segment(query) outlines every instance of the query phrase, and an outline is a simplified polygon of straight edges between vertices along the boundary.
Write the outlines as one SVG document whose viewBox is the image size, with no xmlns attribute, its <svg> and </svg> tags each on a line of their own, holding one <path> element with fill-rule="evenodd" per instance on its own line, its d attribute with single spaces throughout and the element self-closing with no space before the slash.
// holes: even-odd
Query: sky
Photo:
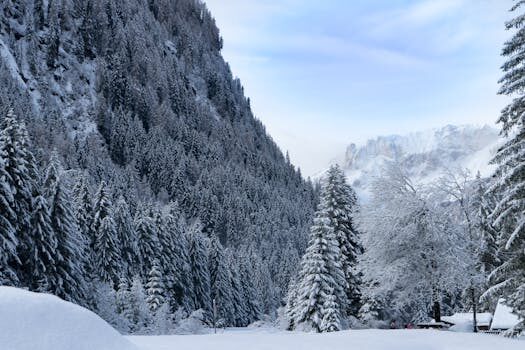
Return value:
<svg viewBox="0 0 525 350">
<path fill-rule="evenodd" d="M 301 168 L 303 175 L 312 176 L 320 172 L 351 143 L 359 144 L 378 135 L 402 134 L 452 124 L 494 124 L 508 99 L 497 94 L 502 60 L 500 54 L 503 43 L 512 34 L 505 30 L 504 22 L 512 17 L 508 10 L 513 5 L 511 0 L 205 0 L 221 32 L 224 42 L 222 54 L 229 63 L 234 75 L 240 78 L 255 114 L 266 126 L 268 132 L 284 152 L 288 151 L 293 163 Z"/>
</svg>

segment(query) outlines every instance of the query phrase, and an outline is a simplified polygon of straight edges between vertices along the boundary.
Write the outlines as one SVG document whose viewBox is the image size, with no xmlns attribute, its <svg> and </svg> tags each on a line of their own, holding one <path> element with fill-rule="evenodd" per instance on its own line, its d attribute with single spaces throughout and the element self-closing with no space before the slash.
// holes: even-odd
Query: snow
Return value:
<svg viewBox="0 0 525 350">
<path fill-rule="evenodd" d="M 35 293 L 11 287 L 0 287 L 0 349 L 11 350 L 95 350 L 139 350 L 135 346 L 94 313 L 77 305 L 62 300 L 57 297 L 47 294 Z"/>
<path fill-rule="evenodd" d="M 0 59 L 4 63 L 14 79 L 25 89 L 26 85 L 22 79 L 20 73 L 19 68 L 17 64 L 15 59 L 11 53 L 9 49 L 4 42 L 0 38 Z"/>
<path fill-rule="evenodd" d="M 504 300 L 500 299 L 496 308 L 493 319 L 491 329 L 496 330 L 502 329 L 503 330 L 509 329 L 515 326 L 519 321 L 519 317 L 512 313 L 511 308 L 503 304 Z"/>
<path fill-rule="evenodd" d="M 469 333 L 457 333 L 444 331 L 426 330 L 353 330 L 322 334 L 278 331 L 273 329 L 258 329 L 240 330 L 232 329 L 223 333 L 202 335 L 146 336 L 131 336 L 127 338 L 144 350 L 170 350 L 174 349 L 195 350 L 220 350 L 224 349 L 233 350 L 287 350 L 291 349 L 302 350 L 342 350 L 355 349 L 378 350 L 492 350 L 497 349 L 516 350 L 525 348 L 525 342 L 521 340 L 510 339 L 493 335 Z"/>
<path fill-rule="evenodd" d="M 368 140 L 362 144 L 352 144 L 346 148 L 346 152 L 336 157 L 333 162 L 340 164 L 345 171 L 349 183 L 353 186 L 361 200 L 368 201 L 370 193 L 370 186 L 373 179 L 380 176 L 385 165 L 389 161 L 396 160 L 404 164 L 415 183 L 428 184 L 440 178 L 446 170 L 469 169 L 474 176 L 479 170 L 482 177 L 489 177 L 495 169 L 495 165 L 489 163 L 504 140 L 501 139 L 497 130 L 489 126 L 468 125 L 456 126 L 448 125 L 443 127 L 401 135 L 394 135 L 380 136 Z M 324 176 L 324 171 L 317 176 Z"/>
<path fill-rule="evenodd" d="M 448 316 L 443 316 L 442 319 L 444 321 L 455 325 L 466 324 L 472 324 L 473 320 L 473 313 L 455 313 L 454 315 Z M 491 322 L 492 318 L 492 313 L 477 313 L 477 326 L 489 326 Z"/>
</svg>

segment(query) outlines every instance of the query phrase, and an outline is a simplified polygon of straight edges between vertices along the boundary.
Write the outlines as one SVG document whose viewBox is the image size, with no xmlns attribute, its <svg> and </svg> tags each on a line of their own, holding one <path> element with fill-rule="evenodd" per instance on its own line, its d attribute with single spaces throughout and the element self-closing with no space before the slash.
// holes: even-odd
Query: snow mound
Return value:
<svg viewBox="0 0 525 350">
<path fill-rule="evenodd" d="M 57 297 L 47 294 L 35 293 L 11 287 L 0 287 L 0 349 L 13 350 L 123 350 L 137 350 L 136 346 L 131 343 L 93 312 L 72 303 L 64 301 Z"/>
</svg>

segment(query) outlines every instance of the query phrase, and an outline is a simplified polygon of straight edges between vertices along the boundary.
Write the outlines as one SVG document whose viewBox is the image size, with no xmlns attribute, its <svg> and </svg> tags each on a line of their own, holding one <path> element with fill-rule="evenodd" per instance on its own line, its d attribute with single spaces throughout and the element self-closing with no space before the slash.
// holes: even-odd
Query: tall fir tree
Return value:
<svg viewBox="0 0 525 350">
<path fill-rule="evenodd" d="M 525 208 L 525 141 L 525 122 L 523 118 L 523 111 L 525 107 L 525 81 L 524 77 L 525 57 L 525 16 L 524 11 L 525 1 L 516 1 L 510 10 L 517 15 L 506 23 L 506 30 L 514 30 L 514 36 L 504 44 L 502 55 L 508 60 L 501 66 L 504 74 L 500 81 L 501 87 L 498 94 L 509 96 L 513 98 L 510 104 L 503 109 L 498 121 L 502 127 L 502 134 L 509 139 L 498 151 L 493 160 L 498 166 L 494 174 L 496 181 L 489 191 L 493 191 L 500 194 L 499 199 L 490 217 L 494 220 L 494 226 L 500 229 L 501 255 L 502 263 L 489 275 L 489 283 L 493 286 L 485 293 L 485 297 L 497 294 L 503 296 L 507 305 L 511 307 L 513 312 L 525 320 Z M 515 329 L 516 333 L 525 332 L 524 320 Z"/>
<path fill-rule="evenodd" d="M 231 278 L 231 274 L 224 255 L 224 249 L 216 235 L 213 234 L 210 239 L 209 256 L 209 263 L 211 291 L 211 297 L 217 311 L 217 317 L 226 325 L 235 325 L 235 320 L 230 316 L 234 314 L 233 298 L 230 284 Z"/>
<path fill-rule="evenodd" d="M 158 259 L 153 260 L 153 265 L 149 273 L 148 278 L 148 283 L 146 284 L 147 296 L 146 300 L 148 304 L 150 311 L 154 313 L 163 305 L 165 300 L 164 296 L 165 290 L 161 265 Z"/>
<path fill-rule="evenodd" d="M 297 283 L 297 300 L 291 305 L 295 305 L 295 311 L 289 313 L 294 314 L 295 318 L 292 322 L 296 328 L 301 324 L 318 332 L 323 331 L 322 323 L 327 311 L 325 307 L 328 297 L 334 296 L 336 312 L 340 315 L 346 309 L 345 276 L 341 261 L 341 252 L 324 202 L 320 202 L 320 208 L 316 213 L 310 236 L 308 247 L 301 263 L 300 279 Z"/>
<path fill-rule="evenodd" d="M 153 265 L 153 261 L 159 254 L 159 245 L 157 228 L 154 220 L 152 216 L 152 211 L 150 205 L 143 205 L 137 209 L 134 220 L 134 229 L 137 236 L 139 265 L 138 269 L 140 273 L 140 277 L 145 281 L 147 281 L 148 275 Z"/>
<path fill-rule="evenodd" d="M 33 203 L 34 209 L 32 214 L 31 227 L 31 243 L 28 258 L 24 263 L 26 264 L 29 274 L 26 285 L 31 289 L 43 292 L 47 292 L 50 287 L 57 285 L 57 259 L 62 259 L 62 257 L 57 255 L 58 242 L 54 231 L 51 224 L 51 220 L 47 201 L 43 195 L 37 195 Z"/>
<path fill-rule="evenodd" d="M 121 274 L 129 278 L 139 272 L 135 269 L 138 263 L 138 250 L 139 252 L 137 237 L 133 224 L 133 220 L 130 213 L 130 208 L 124 197 L 120 196 L 116 203 L 113 213 L 113 218 L 115 223 L 116 237 L 120 249 Z"/>
<path fill-rule="evenodd" d="M 198 222 L 191 225 L 187 233 L 188 237 L 188 251 L 191 276 L 191 281 L 193 288 L 193 310 L 202 309 L 206 312 L 212 312 L 212 305 L 210 285 L 210 276 L 208 260 L 208 253 L 207 248 L 208 244 L 207 239 L 201 231 L 202 225 Z"/>
<path fill-rule="evenodd" d="M 82 242 L 79 232 L 74 214 L 74 205 L 72 201 L 70 191 L 61 174 L 61 166 L 56 152 L 53 152 L 49 161 L 44 182 L 46 191 L 46 198 L 49 203 L 50 209 L 50 213 L 51 225 L 56 235 L 57 243 L 57 273 L 58 277 L 56 285 L 50 287 L 50 291 L 54 294 L 64 299 L 82 304 L 86 302 L 85 289 L 86 288 L 85 281 L 84 260 Z"/>
<path fill-rule="evenodd" d="M 36 168 L 32 154 L 29 148 L 29 141 L 24 124 L 18 121 L 12 110 L 9 111 L 2 121 L 0 136 L 0 157 L 2 161 L 2 188 L 1 199 L 2 211 L 3 245 L 5 263 L 0 272 L 0 277 L 6 284 L 19 285 L 19 276 L 26 274 L 25 267 L 21 264 L 21 260 L 26 260 L 31 248 L 31 238 L 29 232 L 31 232 L 30 222 L 32 210 L 32 198 L 35 185 L 34 172 Z"/>
<path fill-rule="evenodd" d="M 97 230 L 93 253 L 94 274 L 100 280 L 107 283 L 112 286 L 116 286 L 117 285 L 122 272 L 122 262 L 120 259 L 121 254 L 114 220 L 110 214 L 102 219 L 102 221 Z"/>
<path fill-rule="evenodd" d="M 355 193 L 351 186 L 347 184 L 345 175 L 338 165 L 334 165 L 328 170 L 323 190 L 321 193 L 321 200 L 326 206 L 326 211 L 338 243 L 341 253 L 341 264 L 345 274 L 346 284 L 345 288 L 347 303 L 345 313 L 349 316 L 357 317 L 360 307 L 361 294 L 360 289 L 361 279 L 356 268 L 358 257 L 363 251 L 357 230 L 353 222 L 352 216 L 357 208 L 357 198 Z"/>
</svg>

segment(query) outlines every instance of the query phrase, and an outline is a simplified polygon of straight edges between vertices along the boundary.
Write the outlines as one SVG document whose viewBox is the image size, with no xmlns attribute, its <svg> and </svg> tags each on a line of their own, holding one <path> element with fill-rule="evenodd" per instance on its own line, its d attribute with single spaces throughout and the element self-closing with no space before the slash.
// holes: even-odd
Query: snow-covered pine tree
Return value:
<svg viewBox="0 0 525 350">
<path fill-rule="evenodd" d="M 109 187 L 105 181 L 102 181 L 99 186 L 94 198 L 92 211 L 93 219 L 90 225 L 90 233 L 89 246 L 92 253 L 95 251 L 95 244 L 97 237 L 97 232 L 99 232 L 100 227 L 104 218 L 111 215 L 112 205 Z"/>
<path fill-rule="evenodd" d="M 345 302 L 341 303 L 342 298 L 346 296 L 344 285 L 345 278 L 341 263 L 341 253 L 324 202 L 320 202 L 320 209 L 316 213 L 310 235 L 308 247 L 301 263 L 300 279 L 297 284 L 298 292 L 294 313 L 296 318 L 293 322 L 296 328 L 303 324 L 307 327 L 319 332 L 323 331 L 322 322 L 325 315 L 324 305 L 328 296 L 333 294 L 336 298 L 335 307 L 339 313 L 344 312 Z"/>
<path fill-rule="evenodd" d="M 193 310 L 202 309 L 208 312 L 212 312 L 212 305 L 210 283 L 210 276 L 208 260 L 208 253 L 207 249 L 208 245 L 207 239 L 201 231 L 201 223 L 197 222 L 191 225 L 187 233 L 188 237 L 188 251 L 191 277 L 191 281 L 193 288 Z"/>
<path fill-rule="evenodd" d="M 130 328 L 130 324 L 133 320 L 133 316 L 132 311 L 130 305 L 130 296 L 129 283 L 126 277 L 121 277 L 116 291 L 115 300 L 116 306 L 116 310 L 123 318 L 127 320 L 128 328 Z"/>
<path fill-rule="evenodd" d="M 124 275 L 128 277 L 128 278 L 138 272 L 134 270 L 136 267 L 138 260 L 138 244 L 136 234 L 133 225 L 133 220 L 130 213 L 130 209 L 126 201 L 123 196 L 120 196 L 116 203 L 113 213 L 113 217 L 115 224 L 117 239 L 120 249 L 120 261 L 122 265 L 120 269 Z"/>
<path fill-rule="evenodd" d="M 75 216 L 77 220 L 78 226 L 87 243 L 89 235 L 91 229 L 91 225 L 93 221 L 93 214 L 92 216 L 93 205 L 91 201 L 92 197 L 88 187 L 87 179 L 85 175 L 81 175 L 75 184 L 73 189 L 73 193 L 75 200 Z"/>
<path fill-rule="evenodd" d="M 82 304 L 86 303 L 85 294 L 85 280 L 86 276 L 84 268 L 83 243 L 81 239 L 73 211 L 74 207 L 69 189 L 60 174 L 61 166 L 56 152 L 52 152 L 47 169 L 44 183 L 46 192 L 46 198 L 50 207 L 50 213 L 51 225 L 56 235 L 57 243 L 56 257 L 58 278 L 56 285 L 50 287 L 50 291 L 54 294 L 66 300 Z"/>
<path fill-rule="evenodd" d="M 120 259 L 120 251 L 119 242 L 117 242 L 117 234 L 115 224 L 111 215 L 108 215 L 103 218 L 96 233 L 96 237 L 93 254 L 94 274 L 97 278 L 104 282 L 108 283 L 112 286 L 116 286 L 122 273 L 122 263 Z"/>
<path fill-rule="evenodd" d="M 346 296 L 346 301 L 338 301 L 344 309 L 346 315 L 356 317 L 359 311 L 361 295 L 360 290 L 361 279 L 356 269 L 357 259 L 363 250 L 360 241 L 359 235 L 354 225 L 352 216 L 357 208 L 357 198 L 355 193 L 351 186 L 347 184 L 345 175 L 338 165 L 334 165 L 328 170 L 323 189 L 321 192 L 321 201 L 325 203 L 328 216 L 338 242 L 341 253 L 341 264 L 345 274 L 346 284 L 345 290 Z"/>
<path fill-rule="evenodd" d="M 231 279 L 231 274 L 224 255 L 224 249 L 216 235 L 212 234 L 210 239 L 209 258 L 211 289 L 211 297 L 215 302 L 218 320 L 222 320 L 225 324 L 233 326 L 235 321 L 233 316 L 235 311 L 233 305 L 233 300 L 230 283 Z"/>
<path fill-rule="evenodd" d="M 2 202 L 2 234 L 5 239 L 2 245 L 5 252 L 4 259 L 5 263 L 0 272 L 0 278 L 6 284 L 18 285 L 21 276 L 28 273 L 24 270 L 24 266 L 20 265 L 20 259 L 26 260 L 31 243 L 29 235 L 30 229 L 30 219 L 32 211 L 32 198 L 35 178 L 32 177 L 36 168 L 33 157 L 28 147 L 29 142 L 24 124 L 18 122 L 12 110 L 9 111 L 2 121 L 2 128 L 0 132 L 0 156 L 2 163 L 2 193 L 0 194 Z M 21 281 L 27 284 L 28 281 Z"/>
<path fill-rule="evenodd" d="M 190 261 L 188 249 L 189 245 L 188 236 L 186 235 L 187 225 L 183 217 L 182 216 L 173 221 L 170 220 L 165 222 L 170 227 L 167 227 L 172 237 L 174 245 L 174 253 L 175 259 L 171 261 L 173 272 L 172 281 L 173 279 L 173 285 L 171 291 L 169 291 L 172 296 L 173 302 L 184 308 L 186 312 L 192 312 L 193 296 L 193 285 L 191 281 Z M 172 218 L 175 216 L 171 215 L 169 216 Z"/>
<path fill-rule="evenodd" d="M 0 178 L 1 182 L 0 191 L 0 237 L 2 244 L 0 244 L 0 283 L 3 285 L 18 285 L 18 278 L 15 266 L 20 264 L 17 249 L 19 242 L 16 229 L 16 214 L 14 208 L 13 178 L 9 171 L 8 161 L 9 151 L 8 134 L 3 128 L 0 132 Z"/>
<path fill-rule="evenodd" d="M 323 318 L 321 324 L 321 332 L 330 332 L 339 331 L 341 328 L 341 324 L 339 314 L 339 310 L 338 306 L 336 302 L 336 296 L 331 292 L 326 298 L 323 307 L 324 308 L 323 313 Z"/>
<path fill-rule="evenodd" d="M 286 299 L 286 303 L 284 311 L 284 315 L 286 324 L 284 326 L 285 329 L 290 331 L 295 329 L 295 324 L 297 307 L 297 300 L 299 291 L 298 288 L 296 278 L 291 280 L 289 285 L 288 292 Z"/>
<path fill-rule="evenodd" d="M 61 259 L 62 257 L 56 255 L 58 243 L 55 233 L 51 225 L 51 221 L 48 204 L 44 196 L 39 194 L 34 199 L 31 223 L 31 244 L 29 248 L 28 260 L 24 262 L 27 267 L 30 274 L 27 280 L 29 282 L 27 286 L 32 290 L 43 292 L 47 292 L 49 287 L 57 285 L 57 263 L 56 258 Z"/>
<path fill-rule="evenodd" d="M 232 316 L 234 324 L 239 327 L 246 326 L 249 324 L 249 319 L 247 301 L 245 300 L 240 278 L 239 265 L 237 260 L 234 254 L 231 249 L 226 249 L 225 253 L 225 257 L 226 263 L 229 267 L 230 271 L 230 292 L 231 292 L 234 309 Z"/>
<path fill-rule="evenodd" d="M 131 321 L 130 328 L 132 333 L 142 333 L 146 331 L 148 326 L 151 322 L 151 316 L 148 305 L 147 303 L 143 285 L 139 276 L 135 276 L 133 279 L 129 294 L 129 307 L 131 315 Z"/>
<path fill-rule="evenodd" d="M 160 263 L 158 259 L 153 260 L 153 265 L 150 272 L 148 276 L 148 283 L 146 284 L 147 292 L 147 302 L 150 310 L 153 314 L 163 305 L 165 300 L 164 295 L 165 290 L 162 272 Z"/>
<path fill-rule="evenodd" d="M 515 31 L 513 37 L 504 44 L 502 55 L 508 60 L 501 66 L 504 74 L 500 81 L 501 85 L 499 94 L 513 97 L 511 103 L 503 109 L 498 120 L 502 127 L 502 135 L 508 137 L 508 141 L 499 149 L 493 160 L 498 166 L 494 174 L 496 181 L 489 191 L 498 193 L 500 198 L 491 215 L 495 227 L 500 229 L 502 247 L 503 252 L 501 256 L 502 262 L 489 276 L 489 283 L 493 286 L 484 294 L 487 298 L 491 295 L 501 295 L 516 314 L 525 320 L 525 209 L 525 141 L 525 122 L 523 118 L 523 111 L 525 107 L 525 86 L 524 73 L 525 51 L 525 26 L 524 1 L 516 1 L 510 10 L 517 15 L 506 23 L 506 29 Z M 525 332 L 525 321 L 523 321 L 516 327 L 515 332 Z"/>
<path fill-rule="evenodd" d="M 159 245 L 157 228 L 154 220 L 152 217 L 152 211 L 150 205 L 143 204 L 137 208 L 134 220 L 134 229 L 137 237 L 138 247 L 138 256 L 139 264 L 138 269 L 140 273 L 140 277 L 145 281 L 147 281 L 148 275 L 152 268 L 154 259 L 159 255 Z"/>
<path fill-rule="evenodd" d="M 261 306 L 261 302 L 259 299 L 259 294 L 256 288 L 254 278 L 255 276 L 253 267 L 251 264 L 251 257 L 247 255 L 245 256 L 242 255 L 238 257 L 239 265 L 239 273 L 242 291 L 243 291 L 243 297 L 245 301 L 247 309 L 247 314 L 249 323 L 254 322 L 261 319 L 262 313 Z"/>
<path fill-rule="evenodd" d="M 176 232 L 177 224 L 180 214 L 177 209 L 177 206 L 173 203 L 171 203 L 161 209 L 159 209 L 154 211 L 154 219 L 158 234 L 159 244 L 159 265 L 162 270 L 166 298 L 169 302 L 171 310 L 176 310 L 179 305 L 173 296 L 176 282 L 180 277 L 177 268 L 179 256 L 177 256 L 175 238 L 176 240 Z"/>
</svg>

